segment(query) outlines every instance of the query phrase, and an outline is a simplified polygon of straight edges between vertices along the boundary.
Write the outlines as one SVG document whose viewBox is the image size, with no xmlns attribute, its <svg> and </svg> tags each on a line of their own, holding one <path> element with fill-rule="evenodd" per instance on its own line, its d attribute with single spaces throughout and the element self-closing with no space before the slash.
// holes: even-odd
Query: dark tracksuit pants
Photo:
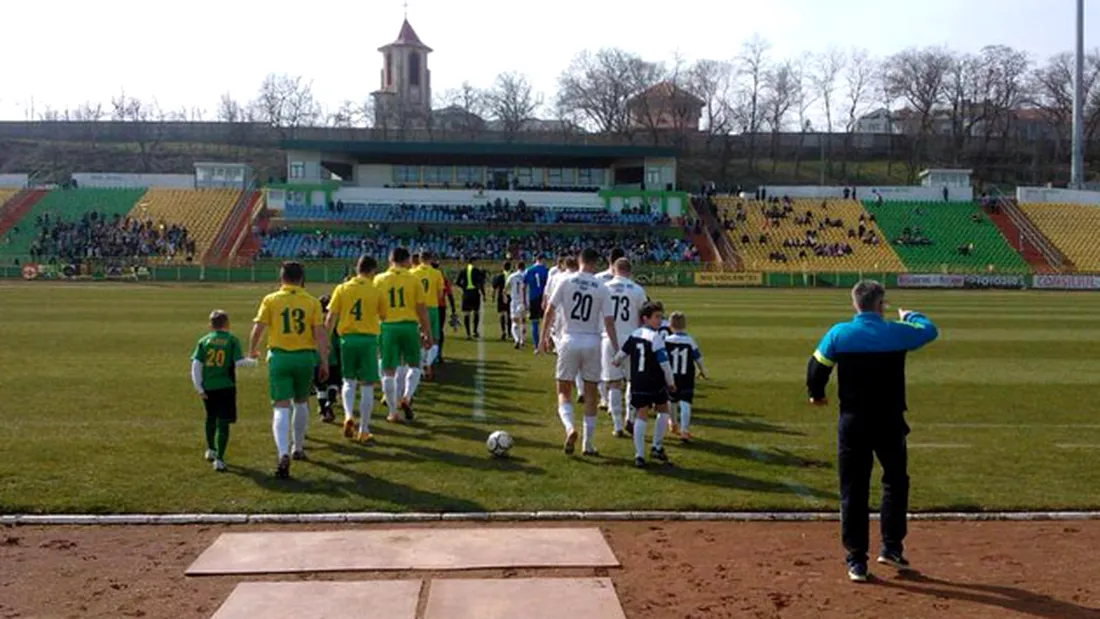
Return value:
<svg viewBox="0 0 1100 619">
<path fill-rule="evenodd" d="M 838 469 L 840 485 L 842 542 L 847 552 L 847 563 L 866 563 L 868 559 L 869 535 L 869 504 L 870 482 L 874 458 L 877 457 L 882 468 L 881 535 L 883 551 L 902 552 L 907 529 L 906 517 L 908 508 L 909 486 L 906 439 L 909 430 L 902 413 L 880 415 L 841 412 L 838 424 Z"/>
</svg>

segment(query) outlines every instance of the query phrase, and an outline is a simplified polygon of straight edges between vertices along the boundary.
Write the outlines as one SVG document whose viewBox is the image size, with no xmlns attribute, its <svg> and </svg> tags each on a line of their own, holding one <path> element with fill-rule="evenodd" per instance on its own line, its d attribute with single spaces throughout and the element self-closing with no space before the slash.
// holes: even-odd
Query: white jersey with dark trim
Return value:
<svg viewBox="0 0 1100 619">
<path fill-rule="evenodd" d="M 640 310 L 647 299 L 644 289 L 638 284 L 628 278 L 622 277 L 616 277 L 603 285 L 608 289 L 611 301 L 614 307 L 614 312 L 617 342 L 621 345 L 641 325 Z M 609 337 L 605 332 L 604 337 Z"/>
<path fill-rule="evenodd" d="M 596 274 L 595 277 L 601 281 L 605 283 L 611 281 L 615 276 L 612 270 L 610 268 Z"/>
<path fill-rule="evenodd" d="M 608 289 L 590 273 L 579 272 L 559 277 L 549 302 L 555 309 L 556 315 L 561 316 L 563 340 L 582 338 L 590 338 L 598 340 L 602 332 L 605 317 L 611 317 L 614 308 L 611 302 Z"/>
</svg>

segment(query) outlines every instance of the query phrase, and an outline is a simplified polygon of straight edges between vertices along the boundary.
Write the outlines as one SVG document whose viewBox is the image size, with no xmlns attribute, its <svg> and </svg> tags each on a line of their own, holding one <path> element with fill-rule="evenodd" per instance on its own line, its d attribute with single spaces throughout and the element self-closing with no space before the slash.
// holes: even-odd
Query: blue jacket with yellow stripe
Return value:
<svg viewBox="0 0 1100 619">
<path fill-rule="evenodd" d="M 905 391 L 905 361 L 907 352 L 920 348 L 938 338 L 938 328 L 925 316 L 917 312 L 906 313 L 904 321 L 888 321 L 876 312 L 861 312 L 850 321 L 834 325 L 825 335 L 809 360 L 807 372 L 807 386 L 811 399 L 825 398 L 825 389 L 834 366 L 838 368 L 838 395 L 840 411 L 850 413 L 902 413 L 907 410 Z"/>
</svg>

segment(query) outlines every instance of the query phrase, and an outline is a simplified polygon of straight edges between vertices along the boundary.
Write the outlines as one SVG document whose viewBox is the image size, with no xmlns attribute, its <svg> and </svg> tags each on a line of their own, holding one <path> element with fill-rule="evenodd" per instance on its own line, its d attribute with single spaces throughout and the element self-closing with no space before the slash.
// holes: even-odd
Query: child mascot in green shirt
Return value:
<svg viewBox="0 0 1100 619">
<path fill-rule="evenodd" d="M 256 367 L 256 359 L 244 358 L 242 345 L 236 336 L 229 332 L 230 325 L 228 313 L 215 309 L 209 316 L 210 332 L 199 339 L 192 356 L 191 369 L 192 384 L 203 401 L 206 413 L 205 432 L 207 448 L 205 454 L 206 460 L 212 462 L 214 471 L 224 471 L 226 467 L 224 460 L 230 433 L 230 426 L 237 420 L 237 401 L 235 368 L 240 367 Z"/>
</svg>

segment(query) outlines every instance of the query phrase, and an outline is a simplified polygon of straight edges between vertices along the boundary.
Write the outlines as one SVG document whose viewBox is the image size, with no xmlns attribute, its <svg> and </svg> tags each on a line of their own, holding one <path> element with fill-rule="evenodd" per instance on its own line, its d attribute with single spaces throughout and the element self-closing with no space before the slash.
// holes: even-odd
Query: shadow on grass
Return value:
<svg viewBox="0 0 1100 619">
<path fill-rule="evenodd" d="M 734 458 L 781 466 L 787 466 L 799 468 L 833 469 L 833 462 L 803 457 L 788 451 L 779 449 L 751 449 L 731 444 L 721 443 L 694 438 L 685 449 L 705 451 L 717 455 L 729 458 Z"/>
<path fill-rule="evenodd" d="M 1047 595 L 1008 586 L 957 583 L 926 576 L 918 572 L 903 572 L 893 579 L 874 579 L 875 583 L 887 588 L 898 589 L 911 594 L 931 596 L 939 599 L 952 600 L 994 607 L 1017 613 L 1053 619 L 1100 619 L 1100 610 L 1057 599 Z"/>
<path fill-rule="evenodd" d="M 806 433 L 766 421 L 762 421 L 758 415 L 734 411 L 723 412 L 710 409 L 694 409 L 691 421 L 693 425 L 719 429 L 724 429 L 754 433 L 768 433 L 787 436 L 804 436 Z"/>
</svg>

